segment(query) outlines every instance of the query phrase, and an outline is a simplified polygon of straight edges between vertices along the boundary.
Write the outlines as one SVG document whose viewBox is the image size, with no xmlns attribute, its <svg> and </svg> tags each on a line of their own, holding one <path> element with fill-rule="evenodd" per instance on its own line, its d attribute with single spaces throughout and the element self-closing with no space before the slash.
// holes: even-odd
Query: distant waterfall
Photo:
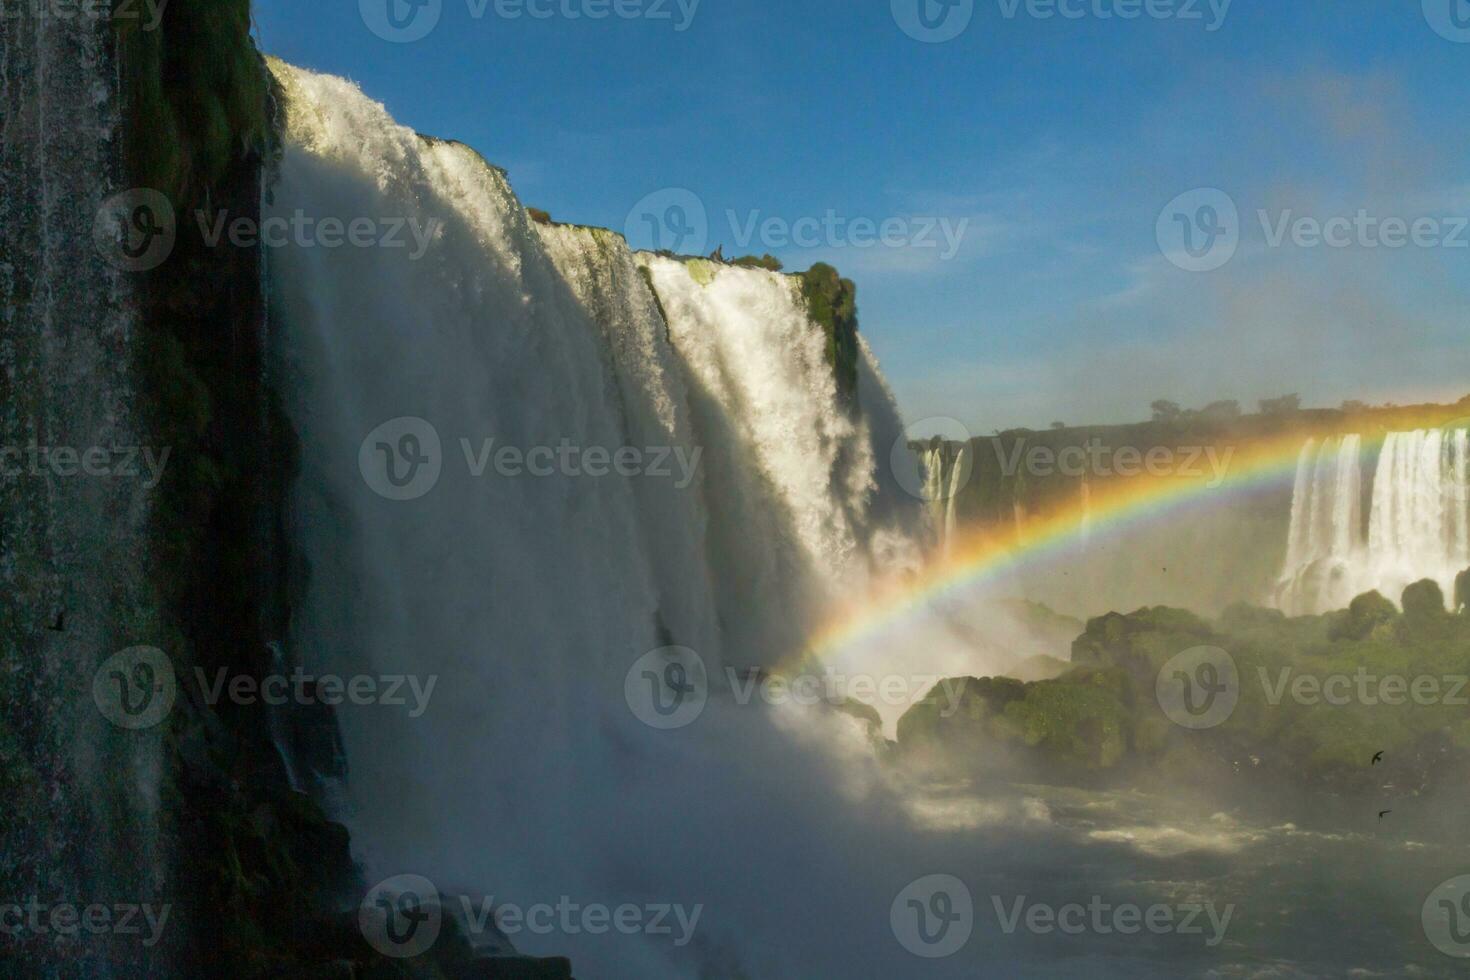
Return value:
<svg viewBox="0 0 1470 980">
<path fill-rule="evenodd" d="M 928 503 L 931 528 L 940 545 L 941 552 L 946 555 L 952 553 L 957 531 L 957 500 L 967 478 L 967 467 L 972 461 L 968 455 L 972 451 L 969 445 L 938 444 L 921 454 L 924 474 L 923 497 Z"/>
<path fill-rule="evenodd" d="M 1356 435 L 1307 442 L 1298 458 L 1286 560 L 1276 599 L 1291 614 L 1309 614 L 1344 607 L 1356 595 L 1375 588 L 1396 601 L 1407 584 L 1425 578 L 1435 579 L 1451 596 L 1455 574 L 1470 567 L 1470 450 L 1465 429 L 1429 429 L 1387 434 L 1373 474 L 1366 527 L 1363 518 L 1363 440 Z"/>
</svg>

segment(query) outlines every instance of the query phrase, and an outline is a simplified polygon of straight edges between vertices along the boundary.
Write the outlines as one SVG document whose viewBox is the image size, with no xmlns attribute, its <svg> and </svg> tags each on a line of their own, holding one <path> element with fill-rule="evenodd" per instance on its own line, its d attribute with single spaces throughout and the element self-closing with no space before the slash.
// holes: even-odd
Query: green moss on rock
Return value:
<svg viewBox="0 0 1470 980">
<path fill-rule="evenodd" d="M 855 284 L 850 280 L 841 278 L 836 269 L 825 263 L 818 263 L 799 276 L 801 289 L 810 316 L 825 332 L 827 361 L 834 371 L 840 396 L 849 407 L 855 407 L 858 383 L 858 365 L 860 354 L 857 337 L 858 327 Z"/>
<path fill-rule="evenodd" d="M 191 0 L 161 6 L 162 19 L 157 29 L 147 30 L 147 19 L 136 16 L 135 5 L 128 4 L 133 15 L 115 17 L 127 128 L 125 143 L 126 167 L 138 185 L 162 191 L 180 210 L 201 197 L 225 176 L 243 155 L 263 153 L 270 139 L 269 81 L 250 36 L 251 16 L 249 0 Z M 115 0 L 115 7 L 121 8 L 125 0 Z"/>
</svg>

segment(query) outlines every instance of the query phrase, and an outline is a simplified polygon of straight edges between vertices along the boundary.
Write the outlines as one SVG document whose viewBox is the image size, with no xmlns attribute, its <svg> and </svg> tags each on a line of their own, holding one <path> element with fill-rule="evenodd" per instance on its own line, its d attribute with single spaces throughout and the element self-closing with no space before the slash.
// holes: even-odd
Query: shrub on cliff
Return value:
<svg viewBox="0 0 1470 980">
<path fill-rule="evenodd" d="M 748 255 L 734 259 L 730 264 L 740 267 L 762 269 L 774 272 L 781 272 L 785 266 L 780 260 L 769 254 L 760 256 Z"/>
<path fill-rule="evenodd" d="M 840 397 L 850 406 L 854 404 L 857 390 L 859 349 L 857 338 L 858 327 L 856 303 L 856 285 L 850 280 L 841 278 L 835 268 L 825 263 L 817 263 L 800 276 L 802 293 L 810 316 L 825 331 L 827 360 L 834 370 Z"/>
<path fill-rule="evenodd" d="M 1346 612 L 1335 614 L 1329 627 L 1329 640 L 1361 640 L 1367 638 L 1379 627 L 1391 624 L 1399 618 L 1399 612 L 1392 602 L 1375 590 L 1355 597 Z"/>
</svg>

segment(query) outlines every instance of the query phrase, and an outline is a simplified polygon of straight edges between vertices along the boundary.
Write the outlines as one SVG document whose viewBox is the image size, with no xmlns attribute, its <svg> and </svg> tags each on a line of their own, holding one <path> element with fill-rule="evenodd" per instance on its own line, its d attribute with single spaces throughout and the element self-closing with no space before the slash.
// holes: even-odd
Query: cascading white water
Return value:
<svg viewBox="0 0 1470 980">
<path fill-rule="evenodd" d="M 957 501 L 969 474 L 972 461 L 967 455 L 972 451 L 969 445 L 953 446 L 942 444 L 926 450 L 922 456 L 924 477 L 923 496 L 929 503 L 930 528 L 939 542 L 941 555 L 952 554 L 957 528 Z"/>
<path fill-rule="evenodd" d="M 878 464 L 903 431 L 870 352 L 862 350 L 857 410 L 841 404 L 819 328 L 807 318 L 794 282 L 776 274 L 631 254 L 612 233 L 533 225 L 502 175 L 464 146 L 417 137 L 347 82 L 274 64 L 287 99 L 288 131 L 272 212 L 410 220 L 438 226 L 427 250 L 285 248 L 272 262 L 278 377 L 302 447 L 292 535 L 311 572 L 293 615 L 292 652 L 309 670 L 438 679 L 422 716 L 383 705 L 344 706 L 340 717 L 352 772 L 354 839 L 372 874 L 426 873 L 444 888 L 520 902 L 705 904 L 699 943 L 677 949 L 665 938 L 578 933 L 520 939 L 536 953 L 570 953 L 587 976 L 648 978 L 743 968 L 751 976 L 812 976 L 840 962 L 903 964 L 906 954 L 857 927 L 912 874 L 884 821 L 833 804 L 854 787 L 829 761 L 829 738 L 863 740 L 846 716 L 775 711 L 734 702 L 720 667 L 772 664 L 798 651 L 834 600 L 855 598 L 873 577 L 912 570 L 919 511 Z M 711 673 L 713 697 L 697 724 L 669 733 L 643 725 L 625 702 L 624 679 L 640 656 L 671 643 L 695 649 Z M 557 465 L 541 476 L 503 472 L 495 453 L 566 445 L 653 450 L 672 473 L 595 477 Z M 417 498 L 397 501 L 371 470 L 381 435 L 387 464 L 405 423 L 431 451 L 439 478 Z M 778 894 L 769 887 L 797 864 L 806 872 Z M 855 852 L 864 857 L 862 887 L 849 866 Z"/>
<path fill-rule="evenodd" d="M 1470 566 L 1470 470 L 1467 465 L 1467 430 L 1455 428 L 1389 433 L 1385 438 L 1373 476 L 1367 526 L 1363 525 L 1362 440 L 1356 435 L 1307 442 L 1299 456 L 1285 566 L 1275 599 L 1282 609 L 1294 614 L 1311 614 L 1344 607 L 1356 594 L 1375 589 L 1396 600 L 1408 584 L 1427 577 L 1438 582 L 1449 597 L 1456 575 Z"/>
</svg>

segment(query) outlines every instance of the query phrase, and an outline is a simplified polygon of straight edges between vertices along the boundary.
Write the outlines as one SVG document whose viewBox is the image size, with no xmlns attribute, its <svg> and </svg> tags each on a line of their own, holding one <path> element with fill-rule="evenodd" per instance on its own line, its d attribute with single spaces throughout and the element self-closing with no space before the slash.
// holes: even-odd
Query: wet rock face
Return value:
<svg viewBox="0 0 1470 980">
<path fill-rule="evenodd" d="M 93 703 L 92 675 L 107 656 L 152 635 L 158 604 L 148 572 L 148 527 L 152 491 L 124 457 L 154 443 L 136 411 L 140 386 L 129 353 L 138 331 L 134 282 L 94 244 L 94 225 L 104 199 L 120 189 L 122 169 L 111 26 L 106 20 L 52 17 L 46 5 L 21 4 L 8 11 L 0 44 L 0 272 L 0 768 L 6 772 L 6 805 L 0 819 L 0 892 L 4 901 L 115 905 L 168 902 L 163 887 L 165 859 L 159 848 L 162 734 L 125 731 L 109 723 Z M 115 935 L 81 931 L 72 939 L 28 929 L 7 939 L 45 976 L 78 969 L 148 972 L 167 960 L 170 937 L 148 948 Z"/>
</svg>

